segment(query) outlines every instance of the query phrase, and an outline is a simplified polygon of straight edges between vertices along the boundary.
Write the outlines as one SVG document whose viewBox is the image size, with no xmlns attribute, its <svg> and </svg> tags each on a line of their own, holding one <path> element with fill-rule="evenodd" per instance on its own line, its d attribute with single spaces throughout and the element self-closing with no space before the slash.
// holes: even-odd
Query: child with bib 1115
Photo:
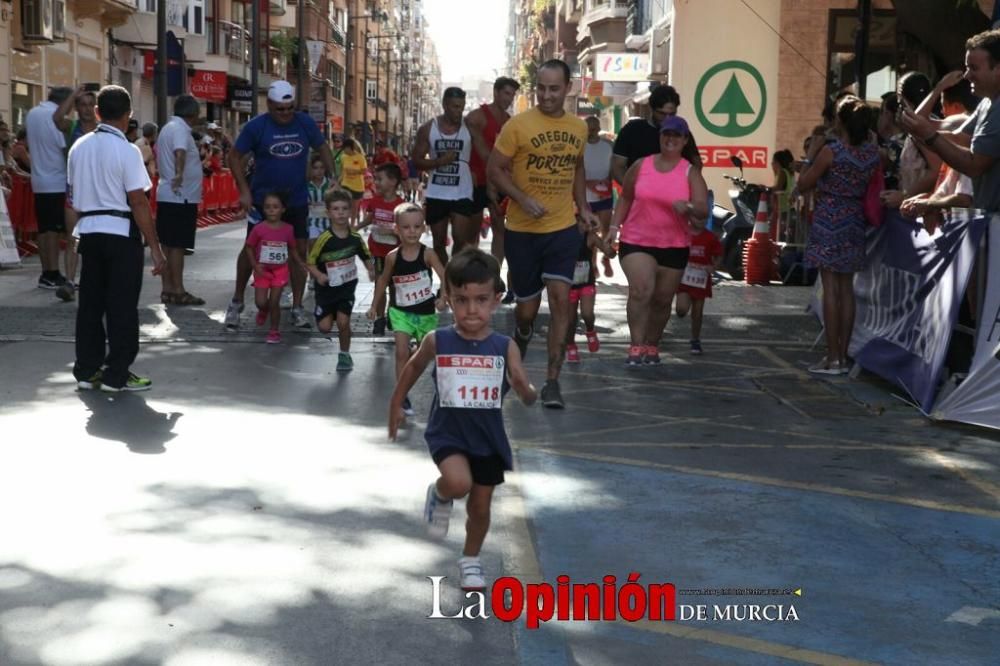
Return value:
<svg viewBox="0 0 1000 666">
<path fill-rule="evenodd" d="M 462 590 L 484 590 L 487 584 L 479 555 L 490 524 L 490 509 L 494 488 L 504 481 L 504 471 L 512 469 L 512 454 L 501 411 L 504 394 L 512 387 L 526 405 L 534 403 L 538 394 L 528 379 L 514 340 L 491 330 L 491 319 L 505 292 L 498 261 L 479 249 L 467 248 L 452 257 L 445 270 L 446 295 L 454 314 L 454 325 L 428 333 L 400 376 L 389 407 L 389 437 L 394 440 L 405 415 L 402 409 L 403 399 L 432 361 L 435 392 L 425 433 L 426 444 L 441 475 L 427 489 L 423 519 L 430 534 L 441 539 L 447 534 L 453 500 L 468 496 L 465 546 L 458 562 Z"/>
<path fill-rule="evenodd" d="M 702 355 L 701 333 L 705 300 L 712 297 L 712 279 L 715 269 L 719 267 L 723 252 L 722 245 L 712 231 L 705 229 L 692 236 L 688 263 L 683 274 L 676 297 L 676 312 L 679 317 L 684 317 L 690 310 L 691 314 L 691 338 L 690 342 L 691 354 Z"/>
<path fill-rule="evenodd" d="M 387 254 L 383 268 L 377 281 L 372 305 L 368 312 L 369 319 L 376 319 L 384 307 L 385 293 L 388 287 L 390 296 L 388 313 L 394 336 L 395 352 L 395 374 L 397 381 L 411 354 L 411 345 L 419 345 L 424 337 L 438 327 L 438 310 L 444 309 L 444 300 L 437 295 L 433 287 L 433 275 L 436 274 L 440 285 L 444 283 L 444 269 L 436 252 L 419 241 L 426 230 L 423 209 L 415 203 L 402 203 L 394 209 L 395 232 L 400 242 L 399 246 Z M 409 398 L 405 397 L 403 401 L 404 412 L 408 415 L 414 414 Z"/>
<path fill-rule="evenodd" d="M 307 269 L 316 282 L 315 300 L 316 306 L 314 312 L 318 330 L 323 333 L 329 333 L 336 322 L 340 347 L 336 369 L 339 373 L 353 370 L 353 360 L 350 354 L 351 334 L 351 315 L 353 311 L 358 277 L 356 258 L 360 257 L 365 265 L 370 280 L 376 280 L 372 258 L 366 245 L 358 233 L 350 228 L 352 196 L 344 190 L 330 190 L 326 196 L 327 211 L 331 228 L 321 233 L 312 246 L 307 261 Z"/>
<path fill-rule="evenodd" d="M 304 268 L 303 259 L 298 255 L 293 226 L 282 221 L 285 208 L 282 197 L 277 193 L 267 193 L 262 202 L 263 221 L 254 226 L 245 243 L 245 251 L 253 270 L 255 295 L 255 303 L 258 309 L 256 320 L 257 326 L 262 326 L 270 315 L 270 330 L 266 338 L 266 343 L 275 344 L 282 342 L 279 330 L 281 312 L 280 301 L 282 289 L 288 284 L 290 276 L 288 264 L 290 258 Z"/>
</svg>

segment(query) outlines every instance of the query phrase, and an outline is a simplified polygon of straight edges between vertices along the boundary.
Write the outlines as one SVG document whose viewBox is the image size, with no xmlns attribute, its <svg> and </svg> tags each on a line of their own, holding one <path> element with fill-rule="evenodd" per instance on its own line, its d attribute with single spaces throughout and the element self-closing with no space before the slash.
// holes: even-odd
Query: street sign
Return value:
<svg viewBox="0 0 1000 666">
<path fill-rule="evenodd" d="M 194 97 L 214 103 L 225 103 L 227 96 L 227 74 L 223 71 L 214 71 L 196 70 L 190 80 L 190 89 L 191 93 Z"/>
<path fill-rule="evenodd" d="M 648 80 L 650 66 L 648 53 L 600 53 L 594 56 L 594 79 L 601 81 L 629 81 L 634 82 Z"/>
<path fill-rule="evenodd" d="M 248 113 L 252 112 L 253 89 L 250 85 L 234 84 L 230 86 L 229 93 L 230 107 L 236 111 Z"/>
<path fill-rule="evenodd" d="M 764 121 L 767 105 L 767 89 L 760 72 L 752 65 L 744 61 L 730 60 L 711 67 L 699 80 L 694 97 L 695 112 L 701 124 L 711 132 L 721 137 L 735 138 L 752 134 Z M 715 89 L 716 95 L 708 95 L 706 89 Z M 718 86 L 723 82 L 724 87 L 718 93 Z M 748 93 L 754 98 L 753 104 L 748 97 Z M 749 122 L 742 121 L 749 115 Z"/>
</svg>

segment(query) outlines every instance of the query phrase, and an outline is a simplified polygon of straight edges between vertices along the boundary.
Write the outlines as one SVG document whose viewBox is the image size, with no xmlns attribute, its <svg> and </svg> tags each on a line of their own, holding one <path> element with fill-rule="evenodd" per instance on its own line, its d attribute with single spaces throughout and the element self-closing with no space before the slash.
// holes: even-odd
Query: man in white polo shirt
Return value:
<svg viewBox="0 0 1000 666">
<path fill-rule="evenodd" d="M 29 151 L 31 156 L 31 183 L 34 196 L 38 229 L 38 241 L 42 272 L 37 287 L 56 290 L 68 281 L 59 271 L 60 242 L 66 233 L 65 204 L 67 174 L 65 150 L 67 146 L 65 133 L 71 128 L 71 120 L 67 117 L 73 108 L 77 97 L 87 93 L 82 86 L 75 91 L 67 87 L 56 87 L 51 90 L 47 100 L 32 109 L 26 116 L 25 123 Z M 67 273 L 75 274 L 75 257 L 67 252 Z"/>
<path fill-rule="evenodd" d="M 97 97 L 98 115 L 101 121 L 96 130 L 77 141 L 70 151 L 68 168 L 69 202 L 76 214 L 82 265 L 76 329 L 76 360 L 73 371 L 80 389 L 98 388 L 110 392 L 148 390 L 152 381 L 132 373 L 130 367 L 138 354 L 139 344 L 138 300 L 141 288 L 144 254 L 141 239 L 150 247 L 154 275 L 161 274 L 165 264 L 153 223 L 146 192 L 151 186 L 139 149 L 127 140 L 125 134 L 131 114 L 131 98 L 124 88 L 112 85 L 102 88 Z"/>
<path fill-rule="evenodd" d="M 204 305 L 204 300 L 186 291 L 183 278 L 185 250 L 194 248 L 197 224 L 198 206 L 202 198 L 203 168 L 191 129 L 199 117 L 200 109 L 198 101 L 192 95 L 179 95 L 174 102 L 174 115 L 159 134 L 156 163 L 160 178 L 156 194 L 157 204 L 156 232 L 167 258 L 167 266 L 162 275 L 161 302 L 167 305 Z"/>
</svg>

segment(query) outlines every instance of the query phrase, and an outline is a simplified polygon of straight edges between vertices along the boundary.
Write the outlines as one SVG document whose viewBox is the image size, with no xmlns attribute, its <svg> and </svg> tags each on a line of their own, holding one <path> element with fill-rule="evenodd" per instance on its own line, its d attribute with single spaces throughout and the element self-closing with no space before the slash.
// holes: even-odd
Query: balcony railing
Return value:
<svg viewBox="0 0 1000 666">
<path fill-rule="evenodd" d="M 220 51 L 238 62 L 247 63 L 250 61 L 250 32 L 239 25 L 226 21 L 219 20 L 219 37 Z"/>
</svg>

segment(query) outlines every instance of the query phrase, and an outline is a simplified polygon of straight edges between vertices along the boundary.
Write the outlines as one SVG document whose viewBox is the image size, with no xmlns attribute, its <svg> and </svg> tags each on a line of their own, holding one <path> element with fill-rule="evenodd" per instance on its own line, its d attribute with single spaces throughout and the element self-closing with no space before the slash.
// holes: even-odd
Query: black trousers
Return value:
<svg viewBox="0 0 1000 666">
<path fill-rule="evenodd" d="M 112 234 L 92 233 L 80 235 L 79 252 L 82 256 L 76 331 L 74 376 L 79 380 L 87 380 L 104 365 L 103 383 L 115 387 L 124 386 L 139 349 L 139 326 L 137 306 L 141 289 L 144 260 L 144 252 L 140 240 Z"/>
</svg>

